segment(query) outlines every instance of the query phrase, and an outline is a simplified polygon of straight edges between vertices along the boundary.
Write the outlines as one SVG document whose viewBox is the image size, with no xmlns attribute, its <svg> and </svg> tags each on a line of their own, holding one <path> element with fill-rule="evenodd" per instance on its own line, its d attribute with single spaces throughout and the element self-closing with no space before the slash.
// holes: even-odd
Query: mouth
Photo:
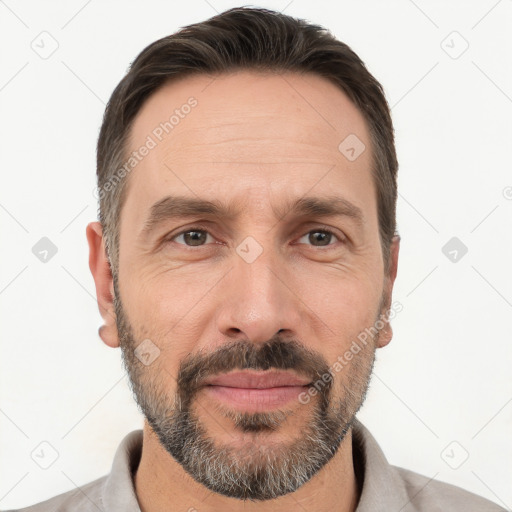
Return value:
<svg viewBox="0 0 512 512">
<path fill-rule="evenodd" d="M 205 379 L 204 390 L 210 397 L 236 409 L 247 412 L 262 412 L 276 409 L 294 401 L 298 402 L 299 395 L 306 390 L 313 383 L 308 379 L 289 372 L 279 371 L 267 371 L 261 372 L 244 370 L 215 376 Z"/>
</svg>

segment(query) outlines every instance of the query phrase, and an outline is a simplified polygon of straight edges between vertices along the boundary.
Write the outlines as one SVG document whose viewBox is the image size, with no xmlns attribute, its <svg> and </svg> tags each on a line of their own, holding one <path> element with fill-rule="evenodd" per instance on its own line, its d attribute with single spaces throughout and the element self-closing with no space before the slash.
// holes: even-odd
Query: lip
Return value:
<svg viewBox="0 0 512 512">
<path fill-rule="evenodd" d="M 204 384 L 211 386 L 218 386 L 251 389 L 263 389 L 293 386 L 306 386 L 311 384 L 311 380 L 289 372 L 282 372 L 268 371 L 262 372 L 245 370 L 215 376 L 205 379 Z"/>
<path fill-rule="evenodd" d="M 266 411 L 282 407 L 292 401 L 298 401 L 299 394 L 305 391 L 312 381 L 288 372 L 268 372 L 240 371 L 215 376 L 205 379 L 204 389 L 209 396 L 233 408 L 247 412 L 257 412 Z"/>
</svg>

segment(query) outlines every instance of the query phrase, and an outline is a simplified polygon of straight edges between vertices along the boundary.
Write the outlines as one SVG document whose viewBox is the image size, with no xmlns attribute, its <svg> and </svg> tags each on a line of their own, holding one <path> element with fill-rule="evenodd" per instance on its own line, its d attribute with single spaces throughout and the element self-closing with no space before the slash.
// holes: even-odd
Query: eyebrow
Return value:
<svg viewBox="0 0 512 512">
<path fill-rule="evenodd" d="M 144 237 L 149 235 L 160 224 L 169 220 L 190 217 L 205 216 L 220 219 L 227 218 L 234 220 L 239 217 L 247 203 L 243 201 L 232 202 L 226 205 L 216 200 L 212 201 L 204 199 L 184 196 L 167 196 L 153 204 L 139 236 Z M 350 218 L 360 228 L 364 223 L 364 216 L 361 209 L 346 199 L 336 196 L 325 196 L 319 197 L 309 196 L 297 199 L 291 202 L 271 207 L 275 216 L 279 221 L 290 215 L 301 217 L 307 216 L 324 217 L 332 217 L 337 216 Z"/>
</svg>

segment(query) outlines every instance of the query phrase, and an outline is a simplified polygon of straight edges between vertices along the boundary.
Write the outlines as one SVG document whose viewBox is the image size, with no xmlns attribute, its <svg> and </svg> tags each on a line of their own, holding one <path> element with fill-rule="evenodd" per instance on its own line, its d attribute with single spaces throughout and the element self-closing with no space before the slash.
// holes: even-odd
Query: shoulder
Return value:
<svg viewBox="0 0 512 512">
<path fill-rule="evenodd" d="M 365 512 L 399 510 L 403 512 L 466 512 L 470 511 L 487 512 L 508 512 L 495 503 L 456 486 L 436 480 L 409 470 L 389 464 L 382 450 L 375 439 L 366 427 L 356 419 L 353 426 L 353 449 L 355 466 L 361 474 L 362 488 L 358 512 Z"/>
<path fill-rule="evenodd" d="M 21 509 L 3 512 L 69 512 L 73 511 L 88 512 L 127 510 L 139 510 L 132 479 L 135 469 L 139 462 L 142 448 L 143 430 L 136 430 L 127 434 L 118 446 L 115 454 L 110 473 L 62 494 L 53 497 L 47 500 Z"/>
<path fill-rule="evenodd" d="M 104 509 L 102 499 L 102 489 L 109 475 L 97 479 L 85 485 L 53 497 L 45 501 L 20 509 L 4 512 L 69 512 L 79 510 L 82 512 L 96 512 Z"/>
<path fill-rule="evenodd" d="M 394 467 L 404 484 L 411 504 L 414 506 L 414 510 L 433 512 L 450 510 L 451 512 L 474 510 L 481 512 L 506 512 L 506 510 L 493 502 L 479 496 L 454 485 L 439 481 L 400 467 Z"/>
</svg>

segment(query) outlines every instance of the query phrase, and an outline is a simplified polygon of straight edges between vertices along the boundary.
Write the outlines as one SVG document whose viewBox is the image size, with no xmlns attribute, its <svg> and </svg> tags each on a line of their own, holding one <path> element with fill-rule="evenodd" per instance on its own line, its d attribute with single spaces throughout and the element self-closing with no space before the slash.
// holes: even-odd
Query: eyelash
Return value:
<svg viewBox="0 0 512 512">
<path fill-rule="evenodd" d="M 201 226 L 194 226 L 186 229 L 164 240 L 164 243 L 172 242 L 178 237 L 184 234 L 195 231 L 204 232 L 212 236 L 210 232 L 205 227 Z M 329 234 L 335 237 L 340 243 L 344 243 L 346 241 L 341 237 L 334 231 L 326 227 L 311 229 L 299 237 L 302 238 L 308 234 L 317 232 Z M 204 247 L 204 245 L 194 246 L 188 246 L 188 245 L 179 243 L 179 245 L 187 248 L 187 250 L 193 250 L 198 247 Z M 326 246 L 318 246 L 319 249 L 326 250 L 333 247 L 333 244 L 330 244 Z"/>
</svg>

